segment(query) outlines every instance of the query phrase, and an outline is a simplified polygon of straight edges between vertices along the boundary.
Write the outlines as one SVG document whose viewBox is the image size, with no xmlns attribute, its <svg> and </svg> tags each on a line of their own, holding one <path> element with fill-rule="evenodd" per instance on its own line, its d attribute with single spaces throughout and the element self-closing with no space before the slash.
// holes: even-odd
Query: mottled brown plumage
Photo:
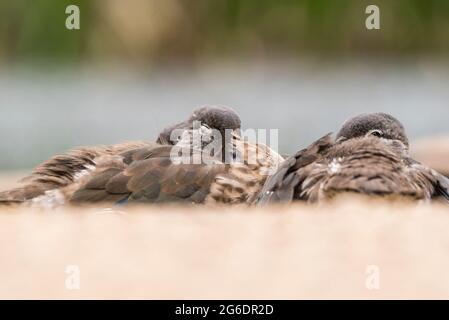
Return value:
<svg viewBox="0 0 449 320">
<path fill-rule="evenodd" d="M 23 179 L 23 186 L 10 190 L 0 192 L 0 204 L 19 203 L 34 199 L 39 201 L 39 197 L 49 193 L 51 198 L 60 197 L 60 193 L 52 191 L 59 190 L 64 193 L 68 193 L 78 187 L 80 179 L 87 174 L 104 166 L 110 165 L 110 161 L 119 162 L 126 166 L 130 163 L 130 155 L 136 152 L 146 152 L 162 145 L 173 145 L 178 142 L 175 138 L 184 132 L 192 130 L 194 120 L 209 128 L 216 129 L 222 132 L 227 129 L 236 130 L 240 129 L 240 119 L 233 109 L 221 106 L 204 106 L 196 109 L 187 120 L 166 128 L 158 136 L 157 143 L 144 141 L 130 142 L 107 146 L 101 146 L 85 147 L 72 150 L 65 154 L 55 156 L 38 166 L 31 175 Z M 173 133 L 177 128 L 178 134 Z"/>
<path fill-rule="evenodd" d="M 239 136 L 234 135 L 233 144 L 235 149 L 230 151 L 235 155 L 235 161 L 229 164 L 223 163 L 221 159 L 213 158 L 198 149 L 190 149 L 186 152 L 192 156 L 202 155 L 203 159 L 200 164 L 177 163 L 173 158 L 172 152 L 176 146 L 162 146 L 138 149 L 127 153 L 131 163 L 121 166 L 107 165 L 94 171 L 81 182 L 78 188 L 69 199 L 73 203 L 111 202 L 130 203 L 159 203 L 176 202 L 200 204 L 228 204 L 251 203 L 260 191 L 270 169 L 275 168 L 282 159 L 277 153 L 263 145 L 255 145 L 241 140 Z"/>
<path fill-rule="evenodd" d="M 419 200 L 428 200 L 434 197 L 441 196 L 448 198 L 449 184 L 447 179 L 435 171 L 421 164 L 409 157 L 408 150 L 408 140 L 401 123 L 389 115 L 383 114 L 369 114 L 356 117 L 346 123 L 337 135 L 336 141 L 328 134 L 286 160 L 275 174 L 268 179 L 259 196 L 258 202 L 262 204 L 298 200 L 303 200 L 314 203 L 333 198 L 337 195 L 348 192 L 376 196 L 399 198 L 409 198 Z"/>
<path fill-rule="evenodd" d="M 90 171 L 94 169 L 105 158 L 109 158 L 126 151 L 144 147 L 157 144 L 155 143 L 140 141 L 128 142 L 107 146 L 101 146 L 85 147 L 72 150 L 65 154 L 55 156 L 36 167 L 30 175 L 22 179 L 23 186 L 6 191 L 0 192 L 0 203 L 20 203 L 43 195 L 48 191 L 56 189 L 64 188 L 75 182 Z"/>
<path fill-rule="evenodd" d="M 211 183 L 215 175 L 226 168 L 223 164 L 204 165 L 196 164 L 174 164 L 170 156 L 173 146 L 152 146 L 129 151 L 127 155 L 131 159 L 128 166 L 123 161 L 122 165 L 106 164 L 102 169 L 101 167 L 91 173 L 74 193 L 70 200 L 73 203 L 110 202 L 122 201 L 131 202 L 152 202 L 156 203 L 165 202 L 203 202 L 207 194 L 204 186 Z"/>
</svg>

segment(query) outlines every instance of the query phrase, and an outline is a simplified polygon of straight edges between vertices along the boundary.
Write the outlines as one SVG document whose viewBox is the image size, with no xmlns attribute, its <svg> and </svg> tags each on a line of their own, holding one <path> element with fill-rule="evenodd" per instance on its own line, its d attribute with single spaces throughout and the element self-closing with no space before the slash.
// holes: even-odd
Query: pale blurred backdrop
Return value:
<svg viewBox="0 0 449 320">
<path fill-rule="evenodd" d="M 134 139 L 153 139 L 164 126 L 186 117 L 194 107 L 205 104 L 223 104 L 233 106 L 240 114 L 245 128 L 279 128 L 279 148 L 282 153 L 292 153 L 327 132 L 336 131 L 346 118 L 361 112 L 383 111 L 391 113 L 403 121 L 412 139 L 448 134 L 449 106 L 449 1 L 419 0 L 375 1 L 380 9 L 381 30 L 365 29 L 365 8 L 374 1 L 324 0 L 283 1 L 229 0 L 225 1 L 151 0 L 27 1 L 5 0 L 0 6 L 0 170 L 18 170 L 30 168 L 52 155 L 75 146 L 112 143 Z M 70 4 L 78 5 L 81 12 L 81 30 L 67 30 L 65 7 Z"/>
</svg>

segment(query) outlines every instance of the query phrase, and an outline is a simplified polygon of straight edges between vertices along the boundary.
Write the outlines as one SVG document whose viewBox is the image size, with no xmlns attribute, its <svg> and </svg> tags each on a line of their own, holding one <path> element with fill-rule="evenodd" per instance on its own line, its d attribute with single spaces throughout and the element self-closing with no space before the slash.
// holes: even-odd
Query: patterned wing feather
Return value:
<svg viewBox="0 0 449 320">
<path fill-rule="evenodd" d="M 258 197 L 257 204 L 263 204 L 281 202 L 287 202 L 292 200 L 296 191 L 295 190 L 300 184 L 304 178 L 297 174 L 298 170 L 311 164 L 321 158 L 325 151 L 332 146 L 333 142 L 330 132 L 329 133 L 313 143 L 305 149 L 299 151 L 294 155 L 284 161 L 279 167 L 276 173 L 269 177 Z"/>
</svg>

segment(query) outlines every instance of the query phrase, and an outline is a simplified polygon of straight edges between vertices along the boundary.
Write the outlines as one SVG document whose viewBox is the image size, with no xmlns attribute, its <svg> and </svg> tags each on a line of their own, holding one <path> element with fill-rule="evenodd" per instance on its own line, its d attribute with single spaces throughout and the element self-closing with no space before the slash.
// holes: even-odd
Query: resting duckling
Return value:
<svg viewBox="0 0 449 320">
<path fill-rule="evenodd" d="M 44 203 L 50 207 L 67 202 L 66 191 L 75 190 L 79 186 L 81 179 L 111 163 L 117 162 L 123 164 L 122 155 L 144 148 L 157 148 L 162 145 L 171 146 L 177 144 L 184 131 L 192 131 L 194 125 L 198 122 L 202 126 L 223 132 L 227 129 L 234 131 L 238 131 L 241 125 L 241 121 L 238 115 L 232 108 L 221 106 L 204 106 L 194 110 L 188 119 L 166 128 L 159 135 L 156 142 L 140 141 L 128 142 L 106 146 L 97 146 L 85 147 L 72 150 L 65 154 L 55 156 L 39 165 L 32 174 L 22 179 L 23 185 L 17 188 L 0 192 L 0 204 L 8 204 L 29 202 Z"/>
<path fill-rule="evenodd" d="M 399 121 L 390 115 L 383 113 L 361 114 L 344 123 L 335 140 L 329 134 L 321 138 L 289 158 L 280 166 L 276 173 L 267 180 L 257 200 L 259 204 L 282 202 L 289 202 L 293 200 L 302 200 L 311 203 L 322 202 L 344 193 L 351 193 L 392 198 L 405 198 L 415 200 L 428 200 L 441 196 L 449 201 L 449 183 L 448 179 L 434 170 L 412 159 L 409 154 L 409 142 L 403 126 Z"/>
</svg>

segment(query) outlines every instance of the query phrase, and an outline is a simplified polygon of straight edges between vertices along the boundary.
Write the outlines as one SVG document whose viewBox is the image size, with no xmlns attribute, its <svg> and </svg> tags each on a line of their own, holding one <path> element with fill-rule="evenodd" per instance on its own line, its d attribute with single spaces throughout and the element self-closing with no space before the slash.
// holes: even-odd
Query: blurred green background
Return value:
<svg viewBox="0 0 449 320">
<path fill-rule="evenodd" d="M 196 64 L 213 59 L 241 57 L 258 57 L 312 55 L 405 55 L 428 54 L 445 55 L 449 53 L 449 0 L 379 0 L 375 1 L 325 0 L 292 0 L 288 1 L 254 0 L 126 0 L 13 0 L 3 0 L 0 5 L 0 60 L 2 64 L 43 62 L 66 63 L 121 61 L 151 65 L 175 61 Z M 377 4 L 381 11 L 381 31 L 368 31 L 365 27 L 365 7 L 370 4 Z M 75 4 L 81 8 L 81 30 L 71 31 L 65 28 L 65 6 Z"/>
</svg>

